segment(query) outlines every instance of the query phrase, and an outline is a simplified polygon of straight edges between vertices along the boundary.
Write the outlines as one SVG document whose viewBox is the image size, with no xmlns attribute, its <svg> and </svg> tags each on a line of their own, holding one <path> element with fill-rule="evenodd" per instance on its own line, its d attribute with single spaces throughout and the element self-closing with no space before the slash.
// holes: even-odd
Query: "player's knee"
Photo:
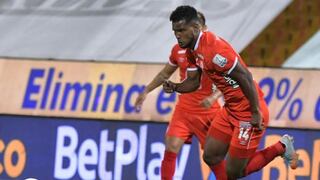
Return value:
<svg viewBox="0 0 320 180">
<path fill-rule="evenodd" d="M 215 155 L 206 151 L 202 154 L 204 155 L 202 156 L 204 161 L 207 165 L 212 166 L 217 164 L 223 160 L 224 158 L 223 156 Z"/>
<path fill-rule="evenodd" d="M 209 154 L 205 152 L 204 152 L 202 157 L 205 163 L 210 166 L 212 165 L 212 156 Z"/>
<path fill-rule="evenodd" d="M 168 150 L 172 152 L 178 153 L 179 152 L 182 145 L 180 144 L 182 143 L 172 141 L 168 141 L 167 143 L 166 141 L 166 150 Z"/>
</svg>

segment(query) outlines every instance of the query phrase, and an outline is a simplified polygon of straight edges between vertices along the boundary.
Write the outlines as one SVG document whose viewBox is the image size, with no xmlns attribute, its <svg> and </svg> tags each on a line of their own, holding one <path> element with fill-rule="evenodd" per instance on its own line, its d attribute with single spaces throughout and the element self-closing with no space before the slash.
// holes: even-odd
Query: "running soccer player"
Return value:
<svg viewBox="0 0 320 180">
<path fill-rule="evenodd" d="M 220 105 L 216 101 L 217 98 L 221 96 L 221 92 L 213 93 L 212 88 L 212 81 L 205 74 L 198 78 L 201 83 L 201 87 L 193 93 L 184 94 L 180 95 L 170 122 L 165 135 L 165 147 L 164 158 L 161 165 L 161 180 L 172 180 L 175 172 L 177 154 L 178 154 L 181 148 L 184 143 L 190 143 L 192 136 L 195 135 L 198 139 L 202 148 L 204 144 L 207 132 L 209 130 L 210 124 L 216 113 L 216 111 L 220 109 Z M 146 87 L 143 93 L 140 94 L 137 98 L 135 104 L 136 109 L 140 109 L 148 93 L 161 85 L 179 68 L 180 79 L 182 82 L 186 78 L 188 62 L 186 55 L 186 50 L 181 48 L 176 44 L 172 49 L 170 57 L 168 62 L 165 66 Z M 201 13 L 198 13 L 202 30 L 206 30 L 205 19 Z"/>
<path fill-rule="evenodd" d="M 190 6 L 179 6 L 171 14 L 170 19 L 175 36 L 181 48 L 186 48 L 190 63 L 188 69 L 187 79 L 179 83 L 174 83 L 170 81 L 166 81 L 163 85 L 164 91 L 170 93 L 174 92 L 185 93 L 194 91 L 200 85 L 199 76 L 199 68 L 210 77 L 223 95 L 225 100 L 225 105 L 217 114 L 212 122 L 205 145 L 203 157 L 205 162 L 209 165 L 218 179 L 235 179 L 246 176 L 251 173 L 260 170 L 277 156 L 282 156 L 290 165 L 292 169 L 297 168 L 298 156 L 293 147 L 293 138 L 285 134 L 279 142 L 260 151 L 256 151 L 269 120 L 269 114 L 267 106 L 264 100 L 262 91 L 254 80 L 249 70 L 239 55 L 225 40 L 210 32 L 202 32 L 198 26 L 197 10 Z"/>
</svg>

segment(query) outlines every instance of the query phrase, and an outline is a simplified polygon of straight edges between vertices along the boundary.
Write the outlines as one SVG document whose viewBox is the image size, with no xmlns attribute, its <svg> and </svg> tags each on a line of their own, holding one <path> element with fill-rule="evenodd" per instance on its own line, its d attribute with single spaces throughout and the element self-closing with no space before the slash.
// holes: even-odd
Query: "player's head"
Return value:
<svg viewBox="0 0 320 180">
<path fill-rule="evenodd" d="M 202 31 L 206 31 L 207 29 L 206 20 L 204 14 L 202 12 L 198 11 L 197 13 L 199 21 L 201 28 Z"/>
<path fill-rule="evenodd" d="M 198 13 L 196 9 L 190 6 L 179 6 L 172 12 L 170 16 L 170 20 L 172 23 L 172 28 L 177 39 L 178 43 L 181 48 L 193 48 L 197 39 L 198 35 L 200 31 L 200 24 L 198 16 Z"/>
</svg>

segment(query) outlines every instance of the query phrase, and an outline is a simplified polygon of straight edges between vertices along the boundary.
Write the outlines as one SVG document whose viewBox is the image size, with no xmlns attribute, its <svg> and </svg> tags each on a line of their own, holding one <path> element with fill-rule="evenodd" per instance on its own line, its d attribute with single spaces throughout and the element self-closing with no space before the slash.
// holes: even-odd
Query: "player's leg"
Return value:
<svg viewBox="0 0 320 180">
<path fill-rule="evenodd" d="M 235 179 L 246 176 L 248 173 L 252 173 L 254 169 L 255 170 L 259 170 L 281 153 L 281 149 L 277 148 L 282 148 L 281 144 L 275 146 L 265 151 L 255 152 L 258 146 L 264 132 L 253 131 L 254 129 L 248 121 L 240 121 L 233 119 L 230 120 L 234 125 L 234 129 L 228 154 L 226 161 L 227 161 L 227 171 L 228 179 L 232 180 Z"/>
<path fill-rule="evenodd" d="M 283 136 L 279 142 L 260 151 L 256 151 L 261 140 L 265 130 L 261 132 L 254 131 L 251 126 L 248 122 L 243 122 L 235 120 L 231 120 L 235 127 L 233 135 L 230 146 L 229 153 L 227 159 L 227 173 L 229 179 L 234 179 L 246 176 L 261 169 L 278 156 L 283 155 L 295 166 L 298 160 L 295 152 L 293 146 L 293 141 L 287 135 Z M 266 104 L 264 102 L 260 102 L 260 106 L 262 113 L 265 126 L 267 126 L 269 118 L 268 110 Z"/>
<path fill-rule="evenodd" d="M 288 135 L 284 135 L 279 142 L 262 150 L 254 152 L 256 148 L 252 149 L 252 148 L 247 150 L 234 147 L 233 142 L 230 146 L 229 152 L 227 158 L 227 171 L 228 179 L 235 179 L 246 176 L 252 173 L 260 170 L 264 167 L 276 157 L 281 155 L 283 155 L 290 165 L 292 169 L 296 168 L 298 157 L 293 147 L 293 143 L 291 139 Z"/>
<path fill-rule="evenodd" d="M 164 180 L 172 180 L 175 171 L 177 155 L 179 152 L 184 143 L 190 138 L 191 134 L 190 130 L 189 130 L 184 121 L 184 120 L 186 116 L 185 112 L 181 111 L 180 109 L 176 108 L 174 112 L 171 120 L 168 127 L 165 137 L 165 148 L 164 157 L 161 166 L 161 179 Z"/>
<path fill-rule="evenodd" d="M 243 176 L 246 176 L 252 173 L 260 170 L 264 167 L 275 158 L 278 156 L 282 156 L 286 153 L 289 155 L 283 157 L 286 158 L 292 169 L 295 169 L 297 165 L 298 157 L 294 150 L 293 146 L 293 142 L 291 138 L 287 135 L 284 135 L 279 142 L 275 143 L 275 144 L 264 149 L 256 152 L 254 154 L 249 160 L 244 171 Z"/>
<path fill-rule="evenodd" d="M 276 149 L 272 148 L 268 150 L 269 154 L 264 152 L 256 152 L 260 141 L 265 131 L 265 129 L 262 131 L 255 131 L 252 127 L 249 121 L 240 121 L 232 117 L 229 117 L 229 121 L 233 124 L 234 128 L 228 155 L 227 158 L 227 169 L 228 179 L 236 179 L 240 177 L 246 176 L 248 172 L 248 168 L 252 170 L 249 171 L 253 172 L 253 166 L 257 170 L 262 168 L 265 164 L 273 160 L 278 154 Z M 269 117 L 268 109 L 264 103 L 260 104 L 263 119 L 263 123 L 265 127 L 268 125 Z M 279 148 L 276 145 L 275 148 Z"/>
<path fill-rule="evenodd" d="M 198 123 L 188 123 L 192 126 L 190 128 L 199 141 L 202 149 L 204 148 L 205 144 L 206 141 L 207 143 L 207 152 L 210 152 L 210 153 L 206 155 L 202 154 L 207 161 L 208 165 L 209 164 L 213 161 L 214 163 L 214 160 L 209 160 L 207 159 L 211 159 L 210 155 L 211 156 L 215 156 L 213 158 L 218 157 L 218 160 L 222 162 L 217 164 L 213 165 L 210 166 L 212 170 L 218 178 L 217 179 L 222 180 L 226 179 L 225 162 L 226 161 L 221 161 L 221 158 L 223 160 L 228 149 L 227 143 L 225 143 L 212 137 L 207 137 L 208 132 L 210 128 L 210 126 L 213 120 L 217 114 L 218 111 L 219 113 L 220 107 L 216 112 L 211 114 L 205 115 L 199 115 L 194 119 Z M 213 147 L 219 147 L 218 151 L 209 149 Z M 217 154 L 213 155 L 211 155 L 211 151 L 215 152 Z M 225 146 L 225 148 L 222 147 Z"/>
<path fill-rule="evenodd" d="M 227 179 L 226 172 L 226 166 L 224 158 L 225 158 L 227 151 L 228 153 L 229 144 L 232 136 L 232 129 L 231 124 L 226 121 L 227 119 L 226 111 L 223 109 L 218 112 L 216 116 L 213 120 L 210 127 L 205 144 L 203 158 L 206 163 L 211 169 L 214 173 L 216 177 L 216 179 L 220 180 L 224 180 Z"/>
<path fill-rule="evenodd" d="M 168 151 L 172 152 L 177 154 L 178 153 L 185 142 L 184 138 L 179 137 L 171 136 L 166 135 L 165 138 L 165 150 Z"/>
<path fill-rule="evenodd" d="M 293 140 L 290 136 L 286 135 L 284 135 L 278 142 L 262 150 L 255 152 L 249 159 L 243 174 L 246 176 L 263 168 L 264 167 L 276 157 L 279 156 L 283 156 L 284 159 L 289 163 L 291 168 L 293 169 L 297 168 L 298 156 L 294 149 L 293 144 Z M 264 100 L 260 101 L 260 106 L 263 117 L 264 123 L 267 126 L 269 119 L 269 114 L 268 109 L 266 104 Z M 257 148 L 262 137 L 263 133 L 259 134 L 254 134 L 253 139 L 253 141 L 251 145 L 251 148 Z"/>
<path fill-rule="evenodd" d="M 203 158 L 207 165 L 208 165 L 215 175 L 217 180 L 224 180 L 227 178 L 226 173 L 226 164 L 224 159 L 228 150 L 229 144 L 216 138 L 209 136 L 208 136 L 206 141 L 204 149 Z"/>
<path fill-rule="evenodd" d="M 173 136 L 166 136 L 165 139 L 165 148 L 164 157 L 162 161 L 161 168 L 161 179 L 164 180 L 172 180 L 175 171 L 176 165 L 177 154 L 178 154 L 181 148 L 185 141 L 181 138 Z"/>
<path fill-rule="evenodd" d="M 217 113 L 218 111 L 219 113 L 220 108 L 215 110 L 217 111 L 216 112 L 208 114 L 200 114 L 193 116 L 191 117 L 193 118 L 188 118 L 187 121 L 188 126 L 190 126 L 189 128 L 193 134 L 198 140 L 201 146 L 201 149 L 205 148 L 204 147 L 208 132 L 210 128 L 211 124 Z"/>
</svg>

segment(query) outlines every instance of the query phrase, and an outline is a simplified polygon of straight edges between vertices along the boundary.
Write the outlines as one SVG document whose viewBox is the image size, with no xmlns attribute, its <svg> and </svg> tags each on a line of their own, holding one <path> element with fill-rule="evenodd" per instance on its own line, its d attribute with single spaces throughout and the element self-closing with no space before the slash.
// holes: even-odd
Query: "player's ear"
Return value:
<svg viewBox="0 0 320 180">
<path fill-rule="evenodd" d="M 207 31 L 208 28 L 207 25 L 202 25 L 201 28 L 202 31 Z"/>
<path fill-rule="evenodd" d="M 192 24 L 193 28 L 199 30 L 201 29 L 201 26 L 199 22 L 197 21 L 193 21 Z"/>
<path fill-rule="evenodd" d="M 196 22 L 192 22 L 192 26 L 194 30 L 194 33 L 195 35 L 199 33 L 201 29 L 201 26 L 198 22 L 194 21 Z"/>
</svg>

